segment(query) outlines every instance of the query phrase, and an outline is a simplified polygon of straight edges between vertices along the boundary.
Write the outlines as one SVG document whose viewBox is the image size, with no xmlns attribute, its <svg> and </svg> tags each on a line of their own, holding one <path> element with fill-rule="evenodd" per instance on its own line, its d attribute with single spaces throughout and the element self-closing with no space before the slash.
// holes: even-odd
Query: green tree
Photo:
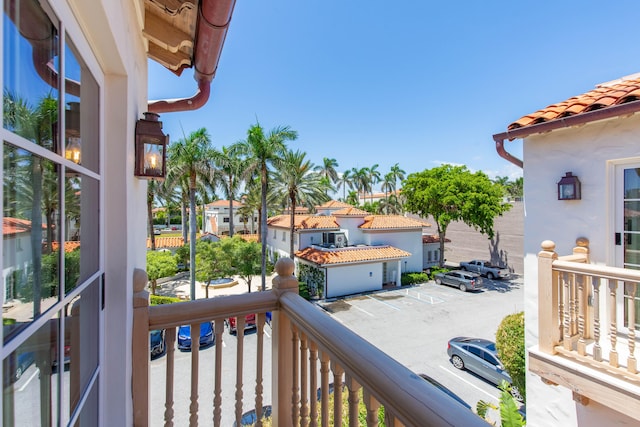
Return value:
<svg viewBox="0 0 640 427">
<path fill-rule="evenodd" d="M 461 221 L 491 238 L 494 234 L 493 227 L 494 218 L 509 210 L 511 205 L 502 202 L 502 190 L 500 186 L 491 182 L 487 176 L 482 172 L 471 173 L 465 166 L 456 166 L 445 164 L 438 167 L 410 174 L 403 183 L 403 195 L 406 199 L 405 210 L 425 218 L 430 214 L 434 218 L 440 240 L 440 266 L 444 265 L 444 246 L 448 225 L 454 221 Z"/>
<path fill-rule="evenodd" d="M 197 242 L 196 249 L 196 263 L 197 267 L 195 268 L 197 280 L 206 283 L 208 288 L 212 280 L 230 276 L 234 274 L 234 269 L 232 265 L 233 257 L 233 239 L 224 239 L 217 242 L 213 242 L 201 240 Z"/>
<path fill-rule="evenodd" d="M 499 407 L 490 402 L 479 400 L 476 406 L 476 411 L 478 415 L 488 421 L 487 414 L 488 409 L 499 410 L 500 414 L 501 427 L 522 427 L 527 424 L 518 410 L 518 405 L 511 393 L 511 387 L 505 380 L 498 386 L 501 391 Z"/>
<path fill-rule="evenodd" d="M 168 251 L 147 251 L 146 268 L 147 273 L 151 286 L 151 291 L 152 295 L 156 295 L 157 283 L 158 279 L 175 275 L 177 272 L 177 262 L 175 257 Z"/>
<path fill-rule="evenodd" d="M 247 156 L 247 176 L 255 174 L 259 175 L 261 194 L 260 227 L 260 235 L 262 262 L 262 290 L 266 290 L 266 282 L 267 266 L 266 262 L 267 218 L 267 201 L 269 169 L 270 165 L 282 156 L 286 150 L 286 141 L 295 140 L 298 135 L 296 131 L 292 130 L 287 126 L 275 128 L 266 133 L 258 123 L 250 127 L 247 133 L 247 138 L 237 144 L 239 154 Z"/>
<path fill-rule="evenodd" d="M 251 285 L 253 277 L 261 274 L 261 248 L 259 244 L 255 242 L 250 242 L 236 237 L 232 240 L 236 240 L 233 252 L 234 261 L 233 262 L 236 273 L 247 285 L 249 294 L 251 291 Z"/>
<path fill-rule="evenodd" d="M 376 169 L 380 166 L 378 164 L 374 164 L 373 166 L 366 168 L 367 178 L 368 183 L 371 197 L 371 204 L 373 204 L 373 187 L 380 182 L 381 178 L 381 173 Z"/>
<path fill-rule="evenodd" d="M 512 379 L 513 384 L 524 401 L 526 398 L 526 390 L 525 341 L 524 318 L 524 311 L 520 313 L 509 315 L 504 318 L 498 328 L 496 335 L 496 348 L 500 359 L 504 365 L 505 369 Z"/>
<path fill-rule="evenodd" d="M 179 182 L 184 179 L 188 180 L 189 198 L 189 223 L 190 265 L 190 296 L 193 301 L 195 297 L 195 261 L 196 228 L 196 193 L 199 180 L 210 184 L 213 170 L 210 162 L 211 154 L 211 138 L 204 127 L 193 132 L 188 136 L 173 143 L 169 148 L 169 158 L 171 166 L 171 174 L 168 174 L 168 182 Z"/>
<path fill-rule="evenodd" d="M 294 259 L 295 210 L 297 206 L 302 205 L 308 207 L 312 207 L 329 200 L 329 195 L 324 191 L 325 187 L 321 183 L 322 179 L 321 175 L 313 172 L 313 164 L 305 158 L 306 154 L 304 152 L 287 150 L 282 158 L 276 162 L 277 168 L 274 181 L 275 182 L 274 191 L 280 198 L 290 209 L 290 258 Z"/>
<path fill-rule="evenodd" d="M 347 201 L 346 192 L 347 188 L 351 189 L 355 188 L 353 186 L 352 174 L 351 176 L 352 170 L 345 170 L 337 180 L 337 189 L 342 188 L 343 192 L 343 196 L 342 201 Z"/>
<path fill-rule="evenodd" d="M 397 185 L 397 181 L 400 180 L 401 181 L 405 179 L 405 176 L 406 172 L 402 169 L 400 168 L 398 163 L 397 163 L 392 166 L 390 170 L 390 173 L 393 177 L 394 181 L 394 190 L 398 189 Z"/>
</svg>

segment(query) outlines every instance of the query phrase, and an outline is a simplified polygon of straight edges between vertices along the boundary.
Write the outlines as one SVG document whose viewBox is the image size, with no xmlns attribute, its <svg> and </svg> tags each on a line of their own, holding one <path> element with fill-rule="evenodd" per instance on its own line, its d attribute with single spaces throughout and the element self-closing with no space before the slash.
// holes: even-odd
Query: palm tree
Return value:
<svg viewBox="0 0 640 427">
<path fill-rule="evenodd" d="M 242 177 L 245 170 L 245 162 L 243 158 L 237 154 L 238 149 L 223 147 L 221 150 L 212 149 L 212 157 L 214 164 L 218 167 L 219 181 L 219 185 L 222 189 L 224 195 L 229 202 L 229 236 L 233 238 L 234 230 L 234 212 L 233 203 L 236 199 L 236 195 L 240 188 L 242 181 Z"/>
<path fill-rule="evenodd" d="M 261 126 L 257 123 L 249 128 L 246 139 L 236 144 L 237 148 L 239 154 L 247 156 L 247 174 L 259 173 L 261 186 L 260 239 L 262 246 L 261 252 L 262 258 L 262 290 L 266 290 L 266 258 L 267 206 L 268 174 L 269 166 L 275 161 L 282 156 L 286 150 L 285 142 L 289 140 L 296 140 L 298 135 L 296 131 L 292 130 L 287 126 L 274 128 L 266 134 Z"/>
<path fill-rule="evenodd" d="M 384 179 L 381 188 L 384 191 L 385 195 L 385 202 L 388 202 L 389 196 L 389 194 L 394 192 L 395 190 L 395 179 L 392 173 L 390 172 L 384 176 Z M 388 214 L 388 203 L 383 204 L 385 205 L 387 209 L 385 209 L 387 214 Z"/>
<path fill-rule="evenodd" d="M 287 150 L 282 159 L 278 161 L 276 165 L 274 193 L 281 196 L 282 202 L 290 207 L 290 259 L 294 257 L 295 210 L 297 205 L 303 205 L 309 207 L 315 206 L 329 200 L 329 198 L 322 183 L 324 177 L 320 174 L 311 171 L 315 169 L 310 161 L 305 158 L 306 154 L 305 152 Z"/>
<path fill-rule="evenodd" d="M 154 180 L 150 180 L 147 184 L 147 205 L 148 225 L 148 229 L 150 241 L 150 248 L 152 251 L 156 251 L 155 237 L 153 219 L 153 203 L 157 193 L 158 189 L 162 184 L 158 181 Z"/>
<path fill-rule="evenodd" d="M 380 182 L 380 173 L 381 172 L 376 169 L 380 166 L 378 164 L 374 164 L 371 168 L 366 168 L 368 177 L 369 187 L 370 192 L 371 196 L 371 202 L 373 205 L 373 186 Z"/>
<path fill-rule="evenodd" d="M 167 175 L 167 180 L 178 182 L 183 178 L 188 178 L 189 187 L 189 221 L 190 267 L 190 299 L 195 300 L 195 276 L 196 268 L 195 264 L 196 222 L 196 193 L 199 181 L 211 182 L 212 168 L 209 160 L 211 156 L 211 139 L 206 129 L 202 128 L 193 132 L 188 136 L 173 143 L 169 148 L 169 162 L 171 166 L 171 176 Z"/>
<path fill-rule="evenodd" d="M 352 170 L 352 177 L 354 185 L 358 195 L 358 204 L 359 202 L 360 195 L 362 195 L 364 204 L 364 198 L 368 190 L 369 192 L 370 186 L 368 168 L 364 167 L 359 169 L 354 167 Z"/>
<path fill-rule="evenodd" d="M 323 160 L 323 164 L 314 167 L 313 170 L 317 172 L 329 182 L 330 186 L 326 191 L 328 196 L 328 192 L 336 182 L 338 182 L 339 177 L 336 169 L 338 166 L 336 159 L 324 157 Z"/>
<path fill-rule="evenodd" d="M 398 190 L 397 181 L 400 180 L 400 181 L 404 180 L 406 172 L 402 169 L 400 168 L 398 162 L 391 167 L 390 172 L 393 175 L 394 179 L 394 190 Z"/>
<path fill-rule="evenodd" d="M 353 171 L 349 170 L 345 170 L 342 174 L 337 180 L 338 186 L 337 185 L 338 190 L 341 186 L 343 190 L 343 201 L 346 201 L 346 190 L 348 186 L 351 189 L 353 189 L 353 182 L 351 172 Z"/>
</svg>

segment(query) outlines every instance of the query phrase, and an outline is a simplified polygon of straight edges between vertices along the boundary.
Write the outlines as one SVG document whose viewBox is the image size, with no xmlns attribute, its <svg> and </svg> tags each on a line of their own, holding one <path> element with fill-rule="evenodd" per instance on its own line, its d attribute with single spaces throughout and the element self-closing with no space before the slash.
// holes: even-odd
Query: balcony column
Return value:
<svg viewBox="0 0 640 427">
<path fill-rule="evenodd" d="M 293 427 L 293 420 L 291 396 L 294 385 L 293 375 L 294 357 L 292 350 L 293 336 L 290 319 L 281 311 L 276 309 L 272 314 L 272 418 L 274 426 Z M 287 257 L 278 260 L 275 266 L 277 275 L 272 282 L 272 290 L 280 297 L 286 292 L 299 292 L 298 281 L 294 275 L 295 265 L 293 260 Z"/>
<path fill-rule="evenodd" d="M 134 290 L 133 303 L 132 359 L 132 385 L 133 407 L 133 418 L 134 426 L 139 427 L 148 426 L 149 420 L 149 361 L 150 357 L 149 322 L 149 293 L 145 289 L 148 282 L 148 277 L 146 271 L 139 269 L 135 269 L 133 276 L 133 286 Z"/>
<path fill-rule="evenodd" d="M 554 347 L 559 341 L 560 332 L 559 311 L 559 287 L 557 273 L 554 273 L 552 268 L 553 262 L 559 258 L 555 250 L 555 242 L 546 240 L 541 243 L 542 250 L 538 254 L 538 324 L 539 346 L 540 350 L 551 355 L 555 353 Z"/>
</svg>

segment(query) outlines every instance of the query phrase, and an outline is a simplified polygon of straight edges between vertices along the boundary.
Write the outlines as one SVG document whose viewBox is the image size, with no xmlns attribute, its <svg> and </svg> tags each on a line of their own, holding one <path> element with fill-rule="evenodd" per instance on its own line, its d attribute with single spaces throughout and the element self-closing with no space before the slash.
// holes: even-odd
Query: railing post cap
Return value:
<svg viewBox="0 0 640 427">
<path fill-rule="evenodd" d="M 291 258 L 285 257 L 286 258 L 281 258 L 277 261 L 275 265 L 275 269 L 278 275 L 283 277 L 292 276 L 295 270 L 295 263 Z"/>
<path fill-rule="evenodd" d="M 553 241 L 549 240 L 546 240 L 541 243 L 541 247 L 543 251 L 550 252 L 554 252 L 556 245 Z"/>
<path fill-rule="evenodd" d="M 135 268 L 133 274 L 133 287 L 135 294 L 144 290 L 148 282 L 148 276 L 145 270 L 139 268 Z"/>
<path fill-rule="evenodd" d="M 576 239 L 576 246 L 581 247 L 588 247 L 589 245 L 589 239 L 585 237 L 580 237 Z"/>
</svg>

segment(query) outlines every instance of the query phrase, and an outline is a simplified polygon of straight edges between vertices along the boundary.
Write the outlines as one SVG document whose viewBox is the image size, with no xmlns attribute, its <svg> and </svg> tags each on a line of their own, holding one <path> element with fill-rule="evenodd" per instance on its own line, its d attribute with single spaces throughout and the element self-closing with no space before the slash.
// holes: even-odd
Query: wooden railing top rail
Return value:
<svg viewBox="0 0 640 427">
<path fill-rule="evenodd" d="M 421 425 L 438 426 L 487 426 L 486 422 L 442 392 L 429 384 L 410 370 L 323 312 L 294 293 L 284 293 L 280 299 L 281 309 L 290 319 L 295 326 L 317 344 L 320 350 L 329 354 L 331 358 L 341 365 L 343 369 L 376 398 L 381 404 L 393 409 L 394 415 L 405 425 L 417 426 Z"/>
<path fill-rule="evenodd" d="M 277 306 L 277 295 L 272 291 L 265 291 L 239 295 L 234 295 L 170 304 L 159 305 L 149 307 L 149 330 L 160 329 L 209 321 L 215 318 L 225 318 L 275 310 Z"/>
<path fill-rule="evenodd" d="M 593 264 L 587 264 L 576 262 L 560 260 L 553 260 L 553 269 L 557 271 L 571 273 L 588 275 L 608 279 L 635 282 L 640 282 L 640 270 L 636 270 Z"/>
</svg>

